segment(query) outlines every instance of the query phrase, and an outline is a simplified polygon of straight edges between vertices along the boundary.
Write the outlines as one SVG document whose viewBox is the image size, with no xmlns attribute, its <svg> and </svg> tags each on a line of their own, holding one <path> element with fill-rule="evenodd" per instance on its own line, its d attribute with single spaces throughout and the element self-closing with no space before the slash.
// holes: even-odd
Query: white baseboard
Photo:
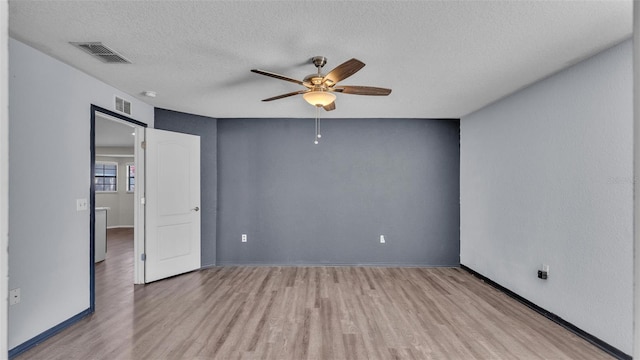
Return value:
<svg viewBox="0 0 640 360">
<path fill-rule="evenodd" d="M 120 225 L 116 226 L 107 226 L 107 229 L 125 228 L 134 228 L 134 225 Z"/>
</svg>

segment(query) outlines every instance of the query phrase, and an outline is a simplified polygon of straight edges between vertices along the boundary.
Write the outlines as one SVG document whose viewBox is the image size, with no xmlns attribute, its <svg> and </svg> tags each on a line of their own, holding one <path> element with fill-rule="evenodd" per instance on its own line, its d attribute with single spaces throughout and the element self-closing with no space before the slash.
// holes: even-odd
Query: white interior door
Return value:
<svg viewBox="0 0 640 360">
<path fill-rule="evenodd" d="M 200 137 L 196 136 L 153 129 L 146 129 L 146 201 L 145 282 L 150 282 L 201 268 L 200 231 Z"/>
</svg>

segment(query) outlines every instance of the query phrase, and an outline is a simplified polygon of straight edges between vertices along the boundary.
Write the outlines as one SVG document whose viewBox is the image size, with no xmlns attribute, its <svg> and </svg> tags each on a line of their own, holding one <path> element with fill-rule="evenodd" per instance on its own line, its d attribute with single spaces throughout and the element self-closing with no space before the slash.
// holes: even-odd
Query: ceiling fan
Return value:
<svg viewBox="0 0 640 360">
<path fill-rule="evenodd" d="M 377 87 L 363 86 L 337 85 L 337 83 L 351 76 L 364 67 L 364 63 L 357 59 L 353 58 L 339 65 L 335 68 L 325 75 L 320 72 L 321 68 L 326 64 L 327 60 L 324 56 L 315 56 L 310 60 L 317 67 L 317 73 L 306 76 L 302 81 L 271 72 L 257 69 L 250 70 L 255 73 L 295 83 L 303 86 L 307 89 L 292 92 L 264 99 L 261 101 L 271 101 L 302 94 L 304 99 L 310 104 L 317 107 L 321 107 L 328 111 L 334 110 L 336 97 L 334 93 L 339 93 L 359 95 L 385 96 L 391 94 L 391 89 Z"/>
</svg>

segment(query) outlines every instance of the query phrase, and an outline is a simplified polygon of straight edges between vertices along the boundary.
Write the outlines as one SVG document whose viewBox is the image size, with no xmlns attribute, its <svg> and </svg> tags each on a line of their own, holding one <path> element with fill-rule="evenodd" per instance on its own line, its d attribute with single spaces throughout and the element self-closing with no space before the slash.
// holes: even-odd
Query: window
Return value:
<svg viewBox="0 0 640 360">
<path fill-rule="evenodd" d="M 134 192 L 135 188 L 135 165 L 130 163 L 128 164 L 127 165 L 127 192 Z"/>
<path fill-rule="evenodd" d="M 97 192 L 117 192 L 117 163 L 111 163 L 101 162 L 95 164 L 95 174 L 94 178 L 95 190 Z"/>
</svg>

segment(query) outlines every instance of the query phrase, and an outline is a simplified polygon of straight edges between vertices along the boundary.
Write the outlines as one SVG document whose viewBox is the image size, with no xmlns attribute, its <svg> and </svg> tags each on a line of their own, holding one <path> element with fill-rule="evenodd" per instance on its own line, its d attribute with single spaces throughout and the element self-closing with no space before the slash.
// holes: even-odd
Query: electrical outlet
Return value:
<svg viewBox="0 0 640 360">
<path fill-rule="evenodd" d="M 88 208 L 88 204 L 87 199 L 77 199 L 76 204 L 77 202 L 77 206 L 76 210 L 79 211 L 86 211 Z"/>
<path fill-rule="evenodd" d="M 542 264 L 541 268 L 542 269 L 538 270 L 538 278 L 545 280 L 548 279 L 549 273 L 549 265 L 547 264 Z"/>
<path fill-rule="evenodd" d="M 384 235 L 380 235 L 380 238 L 379 239 L 381 244 L 385 244 L 386 242 L 385 237 Z"/>
<path fill-rule="evenodd" d="M 544 271 L 542 270 L 538 270 L 538 275 L 537 273 L 538 278 L 545 280 L 548 278 L 548 274 Z"/>
<path fill-rule="evenodd" d="M 10 305 L 14 305 L 20 303 L 21 299 L 21 295 L 20 288 L 18 288 L 10 290 L 9 295 L 9 301 Z"/>
<path fill-rule="evenodd" d="M 247 242 L 247 234 L 242 234 L 241 239 L 242 242 L 245 243 Z"/>
</svg>

